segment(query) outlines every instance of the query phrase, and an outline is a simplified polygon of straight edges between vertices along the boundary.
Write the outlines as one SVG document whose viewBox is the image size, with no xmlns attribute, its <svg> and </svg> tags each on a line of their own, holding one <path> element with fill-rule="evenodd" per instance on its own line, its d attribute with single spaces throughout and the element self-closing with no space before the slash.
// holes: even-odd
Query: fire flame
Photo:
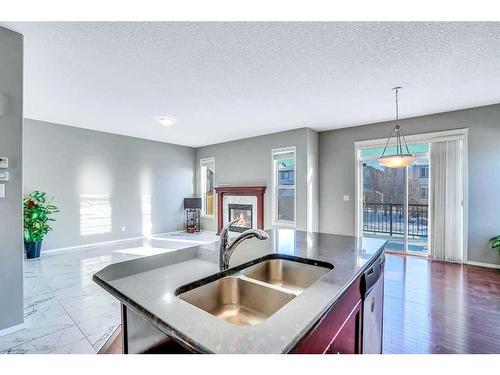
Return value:
<svg viewBox="0 0 500 375">
<path fill-rule="evenodd" d="M 245 218 L 242 212 L 240 212 L 240 214 L 238 218 L 239 219 L 236 223 L 236 226 L 243 227 L 245 226 Z"/>
</svg>

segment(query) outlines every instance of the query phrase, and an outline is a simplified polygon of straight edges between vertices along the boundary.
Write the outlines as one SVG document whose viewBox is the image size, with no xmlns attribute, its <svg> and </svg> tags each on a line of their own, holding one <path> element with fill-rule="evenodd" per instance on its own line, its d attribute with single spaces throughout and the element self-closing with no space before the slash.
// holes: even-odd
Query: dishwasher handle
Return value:
<svg viewBox="0 0 500 375">
<path fill-rule="evenodd" d="M 384 260 L 384 256 L 381 256 L 363 273 L 362 287 L 363 288 L 362 293 L 364 297 L 369 293 L 380 277 L 382 273 Z"/>
</svg>

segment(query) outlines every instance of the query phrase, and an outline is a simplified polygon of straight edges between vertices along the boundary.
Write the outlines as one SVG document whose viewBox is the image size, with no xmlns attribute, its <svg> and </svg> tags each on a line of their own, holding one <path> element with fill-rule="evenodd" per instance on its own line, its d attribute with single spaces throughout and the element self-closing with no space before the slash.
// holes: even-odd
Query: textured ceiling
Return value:
<svg viewBox="0 0 500 375">
<path fill-rule="evenodd" d="M 500 102 L 500 23 L 363 23 L 359 22 L 301 23 L 94 23 L 20 22 L 1 24 L 25 35 L 25 117 L 114 133 L 193 146 L 199 146 L 306 126 L 319 130 L 339 128 L 393 119 L 394 114 L 392 86 L 403 86 L 400 111 L 403 118 Z M 165 128 L 155 120 L 158 115 L 176 118 L 175 126 Z"/>
</svg>

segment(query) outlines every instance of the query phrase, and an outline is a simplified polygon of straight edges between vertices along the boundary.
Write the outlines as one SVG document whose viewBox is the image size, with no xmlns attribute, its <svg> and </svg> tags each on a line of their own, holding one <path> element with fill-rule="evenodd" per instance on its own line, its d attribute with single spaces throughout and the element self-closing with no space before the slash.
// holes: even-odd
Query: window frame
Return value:
<svg viewBox="0 0 500 375">
<path fill-rule="evenodd" d="M 202 202 L 201 217 L 214 218 L 215 216 L 215 191 L 214 194 L 214 209 L 211 215 L 206 213 L 206 173 L 204 173 L 204 168 L 212 167 L 213 173 L 213 185 L 215 189 L 216 174 L 215 165 L 215 157 L 210 157 L 208 158 L 204 158 L 200 159 L 200 193 Z"/>
<path fill-rule="evenodd" d="M 271 225 L 276 227 L 287 228 L 296 228 L 297 212 L 297 161 L 296 146 L 289 146 L 287 147 L 273 148 L 271 151 L 271 171 L 272 193 Z M 276 155 L 283 154 L 293 154 L 294 164 L 294 185 L 278 185 L 278 180 L 279 176 L 278 172 L 277 163 L 280 159 L 275 157 Z M 294 195 L 294 220 L 292 221 L 278 219 L 278 193 L 279 189 L 293 189 Z"/>
</svg>

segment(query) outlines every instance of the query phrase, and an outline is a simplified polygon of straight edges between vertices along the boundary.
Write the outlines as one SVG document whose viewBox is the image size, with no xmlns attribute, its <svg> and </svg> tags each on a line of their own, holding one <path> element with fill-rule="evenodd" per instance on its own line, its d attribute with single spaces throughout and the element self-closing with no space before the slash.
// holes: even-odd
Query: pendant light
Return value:
<svg viewBox="0 0 500 375">
<path fill-rule="evenodd" d="M 396 115 L 396 126 L 392 130 L 387 141 L 382 154 L 378 161 L 384 166 L 390 168 L 403 168 L 408 166 L 414 163 L 416 159 L 414 155 L 410 153 L 405 139 L 399 124 L 399 105 L 398 98 L 399 90 L 401 90 L 401 87 L 396 87 L 392 89 L 395 91 Z M 393 135 L 393 133 L 396 139 L 396 154 L 390 155 L 385 155 L 386 150 Z M 405 150 L 402 149 L 404 145 Z"/>
</svg>

